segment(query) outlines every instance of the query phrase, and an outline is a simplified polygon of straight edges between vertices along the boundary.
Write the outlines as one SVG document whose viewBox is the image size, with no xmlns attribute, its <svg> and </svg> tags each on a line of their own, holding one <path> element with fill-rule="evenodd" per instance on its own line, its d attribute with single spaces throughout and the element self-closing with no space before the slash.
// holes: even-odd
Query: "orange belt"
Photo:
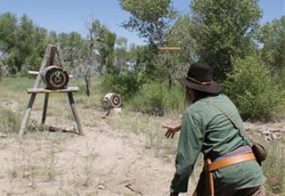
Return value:
<svg viewBox="0 0 285 196">
<path fill-rule="evenodd" d="M 255 157 L 253 153 L 247 153 L 245 154 L 237 155 L 227 158 L 226 158 L 219 160 L 215 161 L 211 163 L 207 162 L 209 163 L 206 165 L 206 167 L 209 172 L 222 168 L 226 167 L 239 163 L 246 161 L 255 160 Z"/>
<path fill-rule="evenodd" d="M 206 188 L 207 195 L 211 196 L 215 196 L 214 183 L 213 171 L 239 163 L 252 160 L 255 160 L 255 157 L 253 153 L 251 151 L 250 153 L 242 154 L 233 156 L 226 158 L 221 159 L 213 162 L 212 163 L 210 159 L 205 159 L 205 163 L 206 181 L 208 187 Z M 199 186 L 198 184 L 198 186 L 194 194 L 195 195 L 200 195 L 196 193 L 196 192 L 200 193 L 198 192 L 202 190 L 197 190 Z"/>
</svg>

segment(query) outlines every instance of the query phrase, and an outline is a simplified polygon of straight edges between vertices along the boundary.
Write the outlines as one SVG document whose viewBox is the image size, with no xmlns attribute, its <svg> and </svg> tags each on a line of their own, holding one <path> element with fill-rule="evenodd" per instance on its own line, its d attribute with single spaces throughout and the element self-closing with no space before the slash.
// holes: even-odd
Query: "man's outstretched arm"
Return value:
<svg viewBox="0 0 285 196">
<path fill-rule="evenodd" d="M 178 145 L 176 157 L 176 172 L 172 181 L 171 186 L 171 192 L 174 193 L 187 192 L 189 178 L 194 168 L 195 163 L 202 148 L 203 142 L 203 134 L 202 129 L 201 118 L 197 113 L 192 113 L 188 111 L 184 115 L 182 121 L 182 125 Z"/>
</svg>

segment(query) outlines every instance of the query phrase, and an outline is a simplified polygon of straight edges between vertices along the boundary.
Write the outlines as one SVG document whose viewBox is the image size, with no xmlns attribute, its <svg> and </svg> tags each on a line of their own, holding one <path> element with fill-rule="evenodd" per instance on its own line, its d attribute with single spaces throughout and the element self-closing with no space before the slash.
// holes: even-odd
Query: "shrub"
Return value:
<svg viewBox="0 0 285 196">
<path fill-rule="evenodd" d="M 128 99 L 138 91 L 141 84 L 141 83 L 136 74 L 132 72 L 128 71 L 129 72 L 123 72 L 118 75 L 106 75 L 103 79 L 100 85 L 103 92 L 104 93 L 112 92 L 120 94 L 126 101 Z"/>
<path fill-rule="evenodd" d="M 185 106 L 185 92 L 181 85 L 179 84 L 180 85 L 175 85 L 170 89 L 165 85 L 163 86 L 167 89 L 164 92 L 163 105 L 166 111 L 170 112 L 173 111 L 178 111 L 180 112 L 184 110 Z"/>
<path fill-rule="evenodd" d="M 250 56 L 244 59 L 238 58 L 233 60 L 234 69 L 228 76 L 224 84 L 224 90 L 231 98 L 236 104 L 239 109 L 242 116 L 246 119 L 252 119 L 267 120 L 271 118 L 274 113 L 278 110 L 283 101 L 283 97 L 284 93 L 279 85 L 274 82 L 271 75 L 269 68 L 263 63 L 259 60 L 257 56 Z"/>
<path fill-rule="evenodd" d="M 147 83 L 142 86 L 141 90 L 137 93 L 135 97 L 129 101 L 129 104 L 133 110 L 141 112 L 145 112 L 145 113 L 162 115 L 164 114 L 163 105 L 163 98 L 164 88 L 158 83 Z"/>
<path fill-rule="evenodd" d="M 284 68 L 278 69 L 277 69 L 276 73 L 277 71 L 276 77 L 277 75 L 276 79 L 277 77 L 277 82 L 279 82 L 284 90 L 285 88 L 285 66 Z"/>
<path fill-rule="evenodd" d="M 167 84 L 156 82 L 152 82 L 154 83 L 148 83 L 144 84 L 140 90 L 135 96 L 134 98 L 129 101 L 128 106 L 133 110 L 150 114 L 157 115 L 163 115 L 166 110 L 168 112 L 173 111 L 179 111 L 183 110 L 184 106 L 184 92 L 180 86 L 175 85 L 171 88 L 169 88 Z"/>
</svg>

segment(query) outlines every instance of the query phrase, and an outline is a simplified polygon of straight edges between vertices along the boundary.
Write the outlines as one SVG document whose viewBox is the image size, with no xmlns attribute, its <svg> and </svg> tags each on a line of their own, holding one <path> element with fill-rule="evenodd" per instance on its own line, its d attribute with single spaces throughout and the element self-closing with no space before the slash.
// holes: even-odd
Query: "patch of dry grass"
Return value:
<svg viewBox="0 0 285 196">
<path fill-rule="evenodd" d="M 9 134 L 17 132 L 18 129 L 20 124 L 20 119 L 18 114 L 12 111 L 7 109 L 0 106 L 0 131 L 8 136 Z"/>
<path fill-rule="evenodd" d="M 43 182 L 49 182 L 54 180 L 55 176 L 59 175 L 59 171 L 57 169 L 57 161 L 55 155 L 54 144 L 49 144 L 50 150 L 45 154 L 31 153 L 31 149 L 24 149 L 26 148 L 21 149 L 21 152 L 16 153 L 10 160 L 6 160 L 6 171 L 7 177 L 10 183 L 13 184 L 13 181 L 17 181 L 21 180 L 31 188 L 33 189 L 37 188 L 37 184 Z"/>
<path fill-rule="evenodd" d="M 8 159 L 5 160 L 5 169 L 0 175 L 0 180 L 4 178 L 8 180 L 12 187 L 9 193 L 14 194 L 14 183 L 18 181 L 28 186 L 32 191 L 38 195 L 50 195 L 51 193 L 45 190 L 41 183 L 46 182 L 55 183 L 54 189 L 52 193 L 56 195 L 73 195 L 83 189 L 90 189 L 98 183 L 96 181 L 99 174 L 95 174 L 95 168 L 97 156 L 94 149 L 89 146 L 86 154 L 75 154 L 73 158 L 82 163 L 79 167 L 75 162 L 69 162 L 68 167 L 72 169 L 66 173 L 62 173 L 58 167 L 58 159 L 56 154 L 64 150 L 62 144 L 71 137 L 78 137 L 71 134 L 57 132 L 53 133 L 47 132 L 41 132 L 39 122 L 41 116 L 36 119 L 31 119 L 23 140 L 14 142 L 22 148 L 22 150 Z M 138 113 L 130 113 L 124 110 L 121 116 L 108 117 L 102 123 L 98 109 L 100 106 L 102 96 L 95 90 L 89 98 L 82 91 L 75 95 L 75 101 L 78 105 L 78 112 L 83 125 L 91 127 L 96 127 L 100 125 L 106 123 L 111 126 L 114 132 L 124 133 L 124 135 L 141 140 L 145 148 L 154 150 L 156 156 L 161 157 L 166 161 L 170 161 L 174 162 L 174 157 L 177 145 L 178 134 L 172 139 L 166 139 L 164 135 L 166 131 L 161 127 L 164 125 L 171 125 L 180 123 L 180 117 L 177 113 L 173 116 L 158 117 L 145 115 Z M 3 79 L 0 84 L 0 92 L 4 93 L 0 98 L 1 103 L 6 103 L 4 108 L 0 103 L 0 131 L 4 132 L 11 133 L 11 138 L 17 133 L 22 114 L 30 96 L 25 92 L 27 87 L 31 87 L 34 80 L 25 79 L 21 85 L 11 79 Z M 284 153 L 285 135 L 280 140 L 275 142 L 266 144 L 269 152 L 269 155 L 263 166 L 267 180 L 266 186 L 269 193 L 284 195 L 285 189 Z M 47 121 L 51 116 L 52 120 L 57 119 L 55 126 L 65 123 L 74 123 L 73 118 L 68 102 L 67 96 L 63 94 L 50 96 Z M 32 112 L 41 115 L 44 96 L 37 96 L 34 108 Z M 194 175 L 191 179 L 197 179 L 203 162 L 201 157 L 197 162 L 198 169 L 195 169 Z M 0 150 L 8 151 L 9 143 L 1 143 Z M 34 142 L 34 148 L 27 148 Z M 94 193 L 94 189 L 90 192 L 90 196 Z M 37 156 L 37 152 L 43 152 Z M 16 101 L 17 105 L 13 105 Z M 93 109 L 97 110 L 95 113 Z"/>
<path fill-rule="evenodd" d="M 266 183 L 266 187 L 269 193 L 271 193 L 283 195 L 285 194 L 285 152 L 284 145 L 282 145 L 277 141 L 272 141 L 265 144 L 265 145 L 268 151 L 268 156 L 264 163 L 263 162 L 263 167 L 264 173 L 267 179 Z"/>
<path fill-rule="evenodd" d="M 170 161 L 169 156 L 175 154 L 176 150 L 178 135 L 179 134 L 175 135 L 174 139 L 167 139 L 164 135 L 165 131 L 162 127 L 166 124 L 170 124 L 173 122 L 179 123 L 180 121 L 179 117 L 173 119 L 169 118 L 170 119 L 164 118 L 145 115 L 138 113 L 132 113 L 124 112 L 121 117 L 114 117 L 107 118 L 107 122 L 111 125 L 114 130 L 120 130 L 126 133 L 127 132 L 137 135 L 141 135 L 144 137 L 145 147 L 155 150 L 157 156 L 163 157 Z"/>
</svg>

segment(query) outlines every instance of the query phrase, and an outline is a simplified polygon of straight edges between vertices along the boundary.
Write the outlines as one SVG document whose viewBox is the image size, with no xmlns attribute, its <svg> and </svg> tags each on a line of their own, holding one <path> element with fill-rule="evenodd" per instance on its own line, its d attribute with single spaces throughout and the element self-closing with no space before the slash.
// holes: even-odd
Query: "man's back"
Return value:
<svg viewBox="0 0 285 196">
<path fill-rule="evenodd" d="M 249 146 L 251 142 L 241 134 L 240 130 L 234 126 L 229 117 L 239 124 L 239 127 L 243 127 L 243 122 L 234 104 L 224 95 L 219 95 L 217 96 L 212 96 L 199 100 L 190 106 L 187 110 L 187 112 L 197 115 L 202 123 L 200 129 L 204 138 L 203 140 L 202 151 L 206 157 L 210 157 L 212 161 L 233 155 L 236 153 L 240 153 L 251 150 Z M 223 192 L 240 189 L 259 186 L 263 184 L 264 180 L 261 168 L 255 160 L 241 163 L 217 170 L 214 172 L 215 184 L 215 188 L 216 192 Z"/>
<path fill-rule="evenodd" d="M 213 78 L 213 69 L 208 64 L 194 63 L 190 65 L 186 77 L 178 79 L 185 89 L 187 98 L 193 102 L 187 109 L 183 116 L 181 126 L 173 128 L 169 128 L 166 134 L 167 138 L 181 128 L 176 156 L 176 171 L 171 184 L 171 196 L 178 196 L 178 193 L 187 192 L 189 177 L 193 171 L 195 163 L 200 152 L 204 153 L 206 159 L 205 168 L 199 181 L 196 194 L 203 194 L 201 190 L 209 190 L 211 194 L 214 192 L 219 196 L 226 195 L 255 195 L 260 193 L 264 179 L 261 168 L 256 161 L 251 149 L 251 142 L 244 136 L 240 130 L 243 130 L 243 122 L 235 106 L 225 95 L 221 95 L 221 87 Z M 206 173 L 209 183 L 205 186 L 204 179 Z M 213 181 L 216 189 L 214 190 Z"/>
</svg>

